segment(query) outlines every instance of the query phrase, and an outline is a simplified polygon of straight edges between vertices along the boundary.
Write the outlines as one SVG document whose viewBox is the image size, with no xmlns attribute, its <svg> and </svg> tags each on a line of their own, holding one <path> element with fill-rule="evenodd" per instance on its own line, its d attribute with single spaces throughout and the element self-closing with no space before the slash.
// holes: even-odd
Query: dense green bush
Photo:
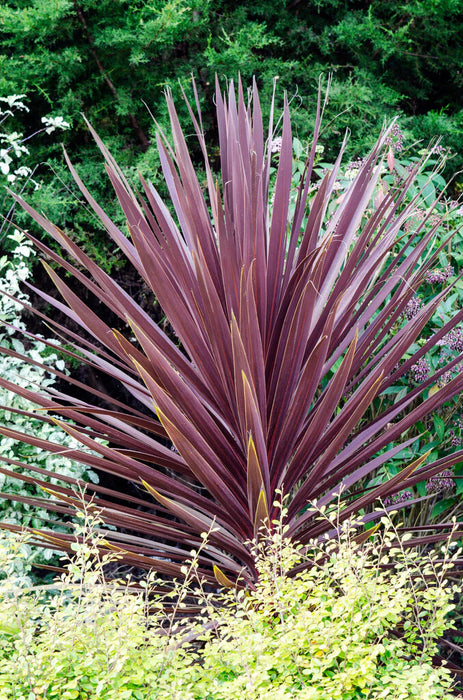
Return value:
<svg viewBox="0 0 463 700">
<path fill-rule="evenodd" d="M 103 571 L 115 557 L 98 553 L 102 540 L 97 514 L 90 508 L 79 514 L 77 532 L 86 543 L 74 546 L 75 554 L 61 578 L 51 587 L 30 589 L 27 582 L 13 574 L 12 560 L 21 556 L 21 540 L 0 539 L 0 567 L 5 573 L 0 583 L 0 700 L 85 700 L 97 697 L 103 700 L 205 700 L 302 698 L 308 700 L 354 700 L 380 698 L 450 700 L 451 677 L 445 665 L 435 669 L 430 662 L 436 651 L 436 640 L 446 627 L 453 589 L 445 577 L 453 557 L 429 554 L 424 565 L 401 544 L 391 551 L 392 540 L 397 541 L 391 522 L 384 517 L 381 535 L 378 531 L 367 544 L 357 545 L 355 525 L 345 526 L 339 543 L 313 543 L 305 551 L 284 539 L 282 521 L 275 522 L 272 535 L 263 534 L 252 550 L 261 578 L 254 589 L 209 594 L 197 573 L 201 550 L 194 552 L 184 570 L 184 579 L 166 593 L 166 581 L 158 582 L 152 573 L 136 585 L 127 580 L 104 580 Z M 179 616 L 188 596 L 199 603 L 197 616 L 186 621 Z M 286 572 L 308 557 L 312 568 L 291 578 Z"/>
<path fill-rule="evenodd" d="M 21 465 L 25 462 L 36 471 L 37 478 L 49 485 L 57 485 L 67 478 L 97 481 L 97 473 L 66 457 L 69 450 L 77 448 L 78 442 L 51 421 L 45 423 L 33 414 L 37 406 L 25 397 L 16 395 L 3 385 L 0 389 L 0 423 L 14 429 L 31 431 L 38 440 L 50 440 L 61 446 L 61 452 L 53 456 L 38 445 L 27 445 L 9 437 L 0 437 L 0 457 L 14 468 L 15 477 L 6 475 L 0 468 L 0 491 L 9 493 L 9 497 L 0 499 L 0 515 L 8 526 L 18 527 L 25 526 L 40 527 L 51 522 L 58 528 L 61 515 L 32 507 L 28 502 L 31 497 L 41 497 L 46 503 L 51 497 L 26 476 Z M 32 391 L 39 386 L 53 389 L 56 379 L 52 368 L 65 372 L 65 364 L 57 352 L 38 339 L 32 340 L 22 337 L 16 330 L 25 330 L 25 324 L 21 317 L 23 303 L 29 303 L 29 298 L 20 285 L 31 276 L 30 262 L 35 253 L 29 241 L 17 230 L 8 237 L 14 246 L 11 256 L 0 257 L 0 320 L 3 325 L 0 331 L 0 374 L 4 380 L 17 383 L 24 389 Z M 48 549 L 35 551 L 33 555 L 29 548 L 29 560 L 38 563 L 50 560 L 54 553 Z"/>
<path fill-rule="evenodd" d="M 14 395 L 6 385 L 0 388 L 0 423 L 17 430 L 30 430 L 38 440 L 51 440 L 61 447 L 60 452 L 52 456 L 37 444 L 28 446 L 10 437 L 0 437 L 0 459 L 13 467 L 14 477 L 0 470 L 0 487 L 3 497 L 0 501 L 0 513 L 7 526 L 13 528 L 24 526 L 40 527 L 51 521 L 59 528 L 60 515 L 31 507 L 29 499 L 35 496 L 49 502 L 51 496 L 24 474 L 23 466 L 25 461 L 34 469 L 43 486 L 55 485 L 70 478 L 96 482 L 98 478 L 95 472 L 69 459 L 67 455 L 70 449 L 77 447 L 77 441 L 62 430 L 51 420 L 44 422 L 38 419 L 34 413 L 36 406 L 25 396 Z M 0 224 L 0 238 L 9 252 L 0 258 L 0 375 L 5 381 L 18 383 L 25 391 L 32 391 L 38 386 L 56 389 L 56 374 L 67 373 L 65 363 L 58 351 L 59 341 L 39 334 L 34 337 L 23 337 L 22 332 L 27 331 L 23 306 L 31 303 L 24 284 L 30 281 L 36 255 L 32 244 L 21 231 L 11 227 L 8 219 Z M 10 95 L 0 98 L 0 122 L 3 131 L 0 135 L 0 185 L 21 188 L 29 181 L 39 190 L 41 182 L 33 180 L 34 172 L 24 164 L 29 154 L 28 144 L 41 135 L 47 137 L 56 130 L 64 130 L 69 126 L 60 116 L 40 118 L 41 127 L 34 133 L 26 135 L 14 130 L 14 120 L 18 113 L 26 113 L 30 110 L 24 100 L 25 95 Z M 49 562 L 55 553 L 49 549 L 29 550 L 28 561 L 38 563 Z M 5 200 L 11 208 L 11 197 L 5 193 Z M 8 499 L 3 494 L 9 491 Z M 43 331 L 49 335 L 49 328 Z"/>
<path fill-rule="evenodd" d="M 282 93 L 285 88 L 293 99 L 294 124 L 301 134 L 306 133 L 315 115 L 315 88 L 320 74 L 334 73 L 327 121 L 335 119 L 333 132 L 324 136 L 329 158 L 335 154 L 340 134 L 348 127 L 352 135 L 347 149 L 351 156 L 365 156 L 382 121 L 400 112 L 403 126 L 412 141 L 441 136 L 456 156 L 447 172 L 457 172 L 462 166 L 461 51 L 459 38 L 463 28 L 458 1 L 448 0 L 402 2 L 395 0 L 360 3 L 353 0 L 311 0 L 305 3 L 262 0 L 253 3 L 203 0 L 81 0 L 75 3 L 68 0 L 5 0 L 0 6 L 0 94 L 27 94 L 31 110 L 17 115 L 17 131 L 32 134 L 40 125 L 40 116 L 59 112 L 74 128 L 62 136 L 72 157 L 79 165 L 84 181 L 91 185 L 98 198 L 114 213 L 111 197 L 86 134 L 81 112 L 85 113 L 126 170 L 154 175 L 159 163 L 154 145 L 154 127 L 145 103 L 162 126 L 167 125 L 167 115 L 161 93 L 169 85 L 177 98 L 181 87 L 187 87 L 191 73 L 195 75 L 208 136 L 216 134 L 213 101 L 214 75 L 231 78 L 240 73 L 247 83 L 256 74 L 265 104 L 269 104 L 272 78 L 278 74 Z M 117 258 L 107 254 L 99 226 L 85 207 L 64 166 L 58 144 L 45 139 L 35 143 L 30 161 L 43 185 L 40 192 L 30 192 L 35 202 L 61 227 L 73 227 L 75 237 L 110 270 L 117 266 Z"/>
</svg>

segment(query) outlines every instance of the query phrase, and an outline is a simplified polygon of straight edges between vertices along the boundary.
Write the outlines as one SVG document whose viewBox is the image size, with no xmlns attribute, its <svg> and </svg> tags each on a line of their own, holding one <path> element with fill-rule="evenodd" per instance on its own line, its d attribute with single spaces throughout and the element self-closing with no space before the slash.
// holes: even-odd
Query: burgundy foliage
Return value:
<svg viewBox="0 0 463 700">
<path fill-rule="evenodd" d="M 406 431 L 462 390 L 463 374 L 433 392 L 438 376 L 463 358 L 457 358 L 393 404 L 374 401 L 463 318 L 462 310 L 407 360 L 402 359 L 427 324 L 449 287 L 405 321 L 406 307 L 437 260 L 438 250 L 421 263 L 438 227 L 421 220 L 411 241 L 401 241 L 403 223 L 413 214 L 414 202 L 405 198 L 420 166 L 398 187 L 377 197 L 387 131 L 382 134 L 345 194 L 337 198 L 335 188 L 343 151 L 314 192 L 314 163 L 322 110 L 320 103 L 305 176 L 292 206 L 292 139 L 289 107 L 285 104 L 274 194 L 270 192 L 273 125 L 265 134 L 257 90 L 254 85 L 248 100 L 231 85 L 227 97 L 217 88 L 216 100 L 220 147 L 220 176 L 210 167 L 200 115 L 189 109 L 204 159 L 207 186 L 199 183 L 171 97 L 167 95 L 173 136 L 158 135 L 161 164 L 174 209 L 170 210 L 150 183 L 142 180 L 143 197 L 134 191 L 98 137 L 94 135 L 127 222 L 130 239 L 107 216 L 68 163 L 79 188 L 109 234 L 157 298 L 178 339 L 177 345 L 142 308 L 59 229 L 17 196 L 17 201 L 65 249 L 65 259 L 34 238 L 39 251 L 72 275 L 128 326 L 126 335 L 114 331 L 81 300 L 54 266 L 47 268 L 63 300 L 58 301 L 32 288 L 86 333 L 71 332 L 51 317 L 46 322 L 93 367 L 121 383 L 145 410 L 88 386 L 89 401 L 72 399 L 72 393 L 43 390 L 35 393 L 0 380 L 1 384 L 42 406 L 43 420 L 58 419 L 83 447 L 68 454 L 73 459 L 141 486 L 137 496 L 90 484 L 85 497 L 94 497 L 106 522 L 119 530 L 107 530 L 108 547 L 121 548 L 126 563 L 177 576 L 186 553 L 201 542 L 201 533 L 214 526 L 200 558 L 201 571 L 211 582 L 215 573 L 221 582 L 241 576 L 251 585 L 255 575 L 247 543 L 265 521 L 279 515 L 274 502 L 280 491 L 288 495 L 288 536 L 305 543 L 330 529 L 306 506 L 316 498 L 320 506 L 336 505 L 341 490 L 342 520 L 360 512 L 366 522 L 378 519 L 380 502 L 463 461 L 463 450 L 428 464 L 423 456 L 374 488 L 364 486 L 392 456 L 417 440 Z M 73 479 L 63 479 L 53 500 L 23 499 L 69 516 L 76 501 Z M 16 477 L 41 484 L 50 473 L 31 464 L 14 463 L 0 470 L 10 475 L 17 465 L 27 470 Z M 56 452 L 63 448 L 4 427 L 1 434 Z M 67 547 L 74 536 L 43 531 L 36 538 L 58 548 Z M 425 544 L 438 537 L 427 530 L 414 538 Z"/>
</svg>

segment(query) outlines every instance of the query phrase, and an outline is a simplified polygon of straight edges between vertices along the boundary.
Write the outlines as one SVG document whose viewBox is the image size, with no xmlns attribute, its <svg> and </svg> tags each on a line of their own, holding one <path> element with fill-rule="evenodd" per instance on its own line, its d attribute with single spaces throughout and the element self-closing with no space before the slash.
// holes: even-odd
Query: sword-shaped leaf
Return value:
<svg viewBox="0 0 463 700">
<path fill-rule="evenodd" d="M 240 578 L 251 587 L 256 577 L 249 540 L 259 537 L 262 526 L 273 527 L 275 497 L 287 496 L 287 534 L 305 544 L 314 536 L 335 534 L 306 508 L 312 499 L 331 509 L 341 497 L 341 520 L 360 513 L 365 524 L 378 519 L 378 503 L 406 488 L 414 491 L 409 503 L 418 508 L 423 501 L 414 486 L 461 461 L 463 450 L 429 461 L 420 455 L 390 479 L 383 475 L 402 450 L 415 451 L 421 437 L 415 425 L 463 391 L 463 374 L 456 372 L 463 357 L 451 357 L 418 386 L 407 386 L 406 373 L 463 320 L 463 310 L 433 331 L 429 323 L 442 301 L 457 287 L 457 279 L 435 295 L 408 322 L 404 318 L 407 305 L 452 239 L 433 245 L 438 225 L 434 203 L 413 231 L 404 233 L 426 185 L 413 186 L 428 158 L 424 155 L 402 182 L 386 191 L 381 180 L 388 130 L 384 130 L 355 177 L 340 197 L 337 187 L 346 138 L 332 168 L 316 182 L 316 154 L 324 106 L 319 94 L 314 133 L 306 166 L 297 190 L 292 192 L 293 163 L 290 109 L 284 99 L 281 150 L 275 157 L 274 98 L 268 130 L 265 134 L 256 82 L 246 98 L 240 80 L 223 94 L 217 81 L 216 103 L 220 169 L 215 173 L 200 112 L 187 104 L 206 174 L 199 179 L 170 93 L 166 95 L 172 138 L 157 133 L 160 161 L 171 202 L 165 202 L 150 182 L 141 179 L 142 193 L 136 193 L 103 143 L 92 130 L 126 221 L 130 239 L 112 222 L 66 159 L 81 193 L 162 308 L 173 333 L 169 333 L 64 233 L 16 194 L 16 200 L 65 252 L 66 259 L 26 232 L 41 253 L 54 264 L 46 267 L 61 299 L 29 285 L 54 312 L 35 312 L 66 346 L 63 352 L 122 386 L 124 394 L 89 385 L 54 369 L 60 388 L 23 388 L 2 377 L 0 386 L 37 405 L 36 411 L 16 409 L 16 415 L 56 422 L 82 445 L 67 456 L 102 472 L 146 487 L 142 493 L 90 484 L 88 488 L 108 526 L 106 541 L 130 565 L 157 569 L 171 576 L 180 576 L 185 553 L 202 545 L 202 533 L 210 529 L 210 540 L 199 555 L 200 572 L 210 584 L 231 585 Z M 54 490 L 53 501 L 31 496 L 15 496 L 29 506 L 46 507 L 68 517 L 76 500 L 72 490 L 81 483 L 64 476 Z M 0 474 L 45 488 L 54 471 L 4 457 Z M 0 434 L 56 455 L 62 446 L 3 425 Z M 71 535 L 44 532 L 33 535 L 55 548 L 70 546 Z M 433 530 L 415 536 L 423 546 L 446 536 L 446 526 Z M 393 402 L 386 392 L 400 381 L 404 392 Z M 4 348 L 1 352 L 17 361 L 26 356 Z M 109 327 L 108 312 L 119 321 L 117 331 Z M 98 312 L 82 299 L 98 299 Z M 444 385 L 445 372 L 453 372 L 454 378 Z M 201 100 L 194 87 L 196 108 Z M 65 321 L 53 317 L 56 309 Z"/>
</svg>

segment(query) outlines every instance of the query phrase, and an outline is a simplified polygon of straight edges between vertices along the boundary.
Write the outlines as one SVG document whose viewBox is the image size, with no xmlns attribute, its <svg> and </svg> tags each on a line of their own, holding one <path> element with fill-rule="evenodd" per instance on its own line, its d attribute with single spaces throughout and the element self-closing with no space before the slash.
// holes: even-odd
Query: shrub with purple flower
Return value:
<svg viewBox="0 0 463 700">
<path fill-rule="evenodd" d="M 389 507 L 399 505 L 408 501 L 413 498 L 413 493 L 409 490 L 405 490 L 387 497 L 384 500 L 384 506 Z"/>
<path fill-rule="evenodd" d="M 460 414 L 454 422 L 448 433 L 451 439 L 451 447 L 461 447 L 463 444 L 463 418 Z"/>
<path fill-rule="evenodd" d="M 444 337 L 437 341 L 437 345 L 454 351 L 457 353 L 463 352 L 463 328 L 460 326 L 450 330 Z"/>
<path fill-rule="evenodd" d="M 436 269 L 428 271 L 426 275 L 425 279 L 428 284 L 434 285 L 439 284 L 443 284 L 450 278 L 454 275 L 454 270 L 453 265 L 449 264 L 443 269 Z"/>
<path fill-rule="evenodd" d="M 428 495 L 433 494 L 441 493 L 453 489 L 455 485 L 453 478 L 453 474 L 451 470 L 447 469 L 436 475 L 427 480 L 426 485 L 426 491 Z"/>
<path fill-rule="evenodd" d="M 396 152 L 402 151 L 403 147 L 403 141 L 404 135 L 397 123 L 395 123 L 385 141 L 386 145 Z"/>
<path fill-rule="evenodd" d="M 404 315 L 407 320 L 410 320 L 415 317 L 423 306 L 422 302 L 420 298 L 414 295 L 409 301 L 406 306 L 404 311 Z"/>
<path fill-rule="evenodd" d="M 444 146 L 440 144 L 436 144 L 430 149 L 430 153 L 433 155 L 437 155 L 441 156 L 446 154 L 448 149 Z"/>
<path fill-rule="evenodd" d="M 366 161 L 366 158 L 362 158 L 358 157 L 350 162 L 347 166 L 345 173 L 346 178 L 349 180 L 353 179 L 357 175 L 358 171 L 362 168 Z"/>
<path fill-rule="evenodd" d="M 411 371 L 413 380 L 418 384 L 423 382 L 428 379 L 431 368 L 429 361 L 426 358 L 422 357 L 415 364 L 411 366 Z"/>
<path fill-rule="evenodd" d="M 455 376 L 455 369 L 457 368 L 452 369 L 454 370 L 450 370 L 443 373 L 439 378 L 437 382 L 438 388 L 442 388 L 448 384 Z"/>
<path fill-rule="evenodd" d="M 459 326 L 450 331 L 437 342 L 437 346 L 441 347 L 438 359 L 438 364 L 443 364 L 447 363 L 452 353 L 459 354 L 463 352 L 463 328 Z M 439 387 L 443 387 L 447 384 L 460 373 L 463 371 L 463 363 L 459 363 L 446 372 L 439 378 L 438 383 Z"/>
</svg>

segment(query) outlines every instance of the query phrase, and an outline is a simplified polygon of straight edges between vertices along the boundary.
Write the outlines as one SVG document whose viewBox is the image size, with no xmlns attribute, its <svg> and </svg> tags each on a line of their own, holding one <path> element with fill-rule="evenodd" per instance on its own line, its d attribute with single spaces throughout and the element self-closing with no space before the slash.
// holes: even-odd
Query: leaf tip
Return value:
<svg viewBox="0 0 463 700">
<path fill-rule="evenodd" d="M 223 572 L 218 566 L 214 564 L 213 569 L 214 575 L 218 583 L 222 586 L 228 588 L 235 588 L 236 586 Z"/>
</svg>

